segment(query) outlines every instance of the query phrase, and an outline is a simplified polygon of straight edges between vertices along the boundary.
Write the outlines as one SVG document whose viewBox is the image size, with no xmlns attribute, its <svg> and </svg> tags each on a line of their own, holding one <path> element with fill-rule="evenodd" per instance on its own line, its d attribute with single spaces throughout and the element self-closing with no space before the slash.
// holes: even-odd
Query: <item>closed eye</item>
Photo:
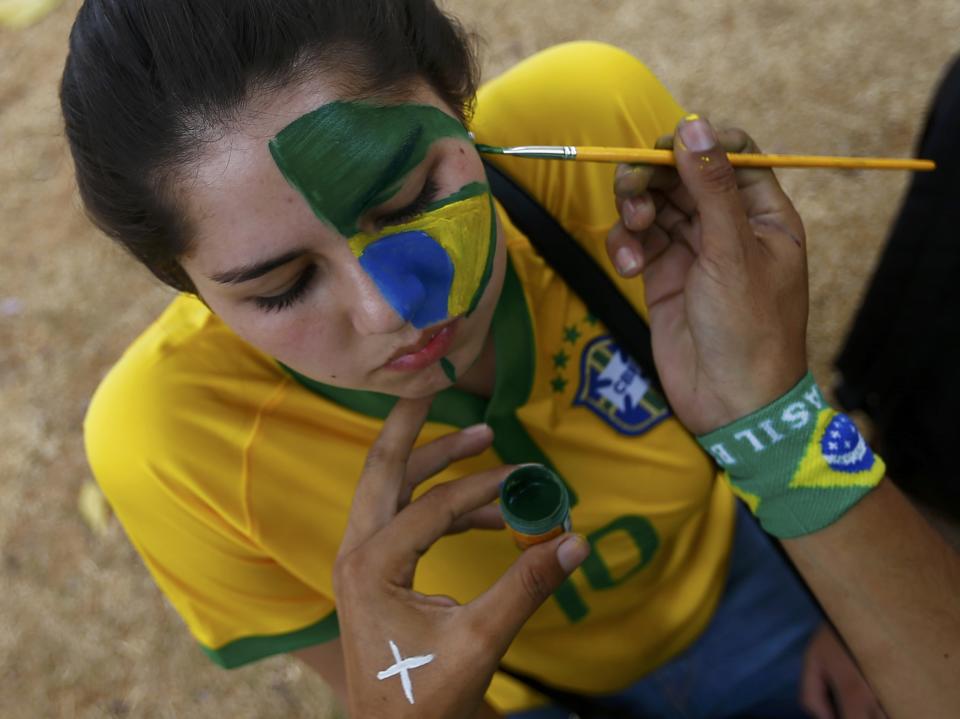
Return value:
<svg viewBox="0 0 960 719">
<path fill-rule="evenodd" d="M 378 218 L 377 223 L 382 227 L 403 224 L 412 220 L 423 214 L 426 210 L 436 199 L 439 189 L 436 183 L 432 178 L 428 178 L 417 198 L 411 204 Z"/>
<path fill-rule="evenodd" d="M 253 300 L 258 308 L 265 311 L 280 311 L 288 308 L 303 298 L 316 278 L 317 270 L 317 265 L 311 263 L 301 273 L 289 289 L 278 295 L 253 297 Z"/>
</svg>

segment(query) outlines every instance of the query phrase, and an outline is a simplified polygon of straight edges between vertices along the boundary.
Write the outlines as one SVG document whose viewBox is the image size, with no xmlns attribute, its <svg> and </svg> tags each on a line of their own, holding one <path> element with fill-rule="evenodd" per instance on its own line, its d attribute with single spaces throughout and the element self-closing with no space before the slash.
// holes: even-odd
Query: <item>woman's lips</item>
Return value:
<svg viewBox="0 0 960 719">
<path fill-rule="evenodd" d="M 408 349 L 401 350 L 401 354 L 385 364 L 384 368 L 392 370 L 405 371 L 419 370 L 434 364 L 446 355 L 453 341 L 458 322 L 456 320 L 438 329 L 434 329 L 424 332 L 421 340 Z"/>
</svg>

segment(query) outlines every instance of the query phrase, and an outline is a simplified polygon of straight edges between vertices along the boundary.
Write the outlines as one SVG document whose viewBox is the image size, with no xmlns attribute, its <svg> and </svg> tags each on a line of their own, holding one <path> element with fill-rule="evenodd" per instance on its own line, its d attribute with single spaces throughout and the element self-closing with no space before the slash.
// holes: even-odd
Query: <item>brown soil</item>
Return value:
<svg viewBox="0 0 960 719">
<path fill-rule="evenodd" d="M 114 520 L 99 537 L 87 528 L 77 510 L 78 491 L 88 477 L 79 429 L 87 400 L 106 368 L 172 296 L 91 228 L 79 209 L 61 131 L 56 90 L 75 2 L 68 2 L 33 28 L 16 32 L 0 29 L 0 426 L 6 438 L 0 453 L 0 714 L 9 719 L 48 717 L 326 717 L 334 715 L 323 683 L 283 657 L 237 671 L 225 672 L 209 664 L 156 589 Z M 960 7 L 954 0 L 920 0 L 896 5 L 878 0 L 850 0 L 838 3 L 788 1 L 620 0 L 450 0 L 445 5 L 486 38 L 483 56 L 490 77 L 524 56 L 561 41 L 586 37 L 615 43 L 645 60 L 687 107 L 708 112 L 716 122 L 745 126 L 767 151 L 909 156 L 932 87 L 956 46 Z M 830 384 L 831 365 L 908 179 L 905 174 L 793 171 L 780 174 L 806 221 L 809 236 L 812 303 L 809 342 L 813 367 L 821 383 Z"/>
</svg>

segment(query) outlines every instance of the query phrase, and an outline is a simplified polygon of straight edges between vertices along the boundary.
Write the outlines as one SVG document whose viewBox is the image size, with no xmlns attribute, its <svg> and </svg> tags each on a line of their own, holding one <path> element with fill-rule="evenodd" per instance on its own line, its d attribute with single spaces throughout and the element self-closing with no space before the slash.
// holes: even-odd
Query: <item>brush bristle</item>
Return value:
<svg viewBox="0 0 960 719">
<path fill-rule="evenodd" d="M 476 143 L 475 146 L 479 153 L 488 154 L 503 154 L 503 148 L 491 146 L 480 143 Z"/>
</svg>

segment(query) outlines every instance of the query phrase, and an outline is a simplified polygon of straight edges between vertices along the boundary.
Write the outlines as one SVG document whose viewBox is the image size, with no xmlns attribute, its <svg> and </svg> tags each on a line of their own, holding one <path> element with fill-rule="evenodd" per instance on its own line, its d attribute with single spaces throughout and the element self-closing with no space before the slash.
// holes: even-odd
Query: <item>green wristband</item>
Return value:
<svg viewBox="0 0 960 719">
<path fill-rule="evenodd" d="M 749 415 L 696 439 L 723 468 L 735 494 L 745 501 L 767 532 L 781 538 L 790 538 L 812 533 L 836 521 L 884 478 L 884 461 L 873 453 L 850 418 L 832 409 L 825 401 L 810 372 L 800 382 L 779 399 Z"/>
</svg>

